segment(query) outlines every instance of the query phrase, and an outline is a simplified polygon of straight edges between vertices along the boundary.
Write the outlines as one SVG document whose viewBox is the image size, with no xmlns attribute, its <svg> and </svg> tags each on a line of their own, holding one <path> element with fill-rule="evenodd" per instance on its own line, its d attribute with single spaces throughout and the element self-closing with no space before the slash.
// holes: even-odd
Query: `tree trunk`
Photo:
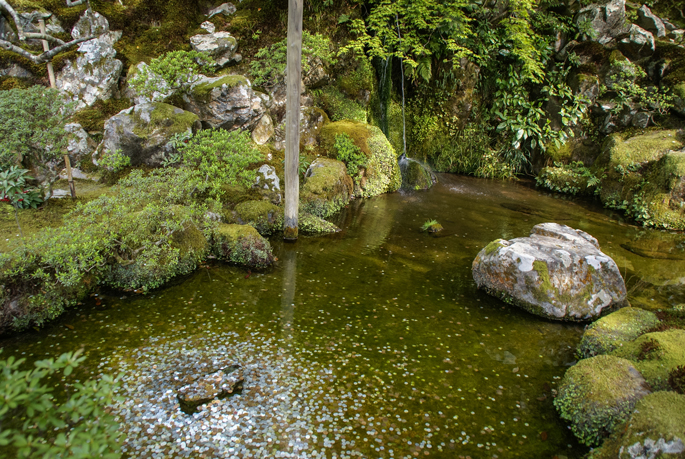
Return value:
<svg viewBox="0 0 685 459">
<path fill-rule="evenodd" d="M 303 0 L 289 0 L 288 19 L 286 83 L 287 87 L 286 104 L 286 137 L 285 160 L 285 208 L 284 239 L 288 241 L 295 241 L 298 236 L 299 179 L 298 167 L 299 163 L 299 154 L 300 132 L 299 126 L 300 110 L 301 76 L 302 27 L 303 5 Z"/>
</svg>

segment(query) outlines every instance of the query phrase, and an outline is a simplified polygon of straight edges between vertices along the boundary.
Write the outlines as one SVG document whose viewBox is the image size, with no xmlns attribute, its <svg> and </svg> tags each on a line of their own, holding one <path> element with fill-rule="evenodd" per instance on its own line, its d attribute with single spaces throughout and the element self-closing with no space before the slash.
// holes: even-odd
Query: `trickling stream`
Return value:
<svg viewBox="0 0 685 459">
<path fill-rule="evenodd" d="M 639 229 L 616 220 L 620 217 L 588 203 L 564 200 L 540 193 L 525 184 L 442 175 L 438 184 L 427 192 L 385 195 L 351 204 L 338 218 L 342 233 L 322 238 L 303 238 L 293 245 L 272 240 L 279 261 L 275 270 L 261 275 L 222 265 L 210 265 L 168 287 L 144 296 L 107 292 L 80 309 L 71 311 L 47 328 L 2 340 L 3 355 L 25 356 L 31 361 L 84 347 L 90 357 L 76 378 L 92 377 L 99 372 L 125 372 L 120 394 L 127 400 L 117 409 L 126 433 L 125 452 L 131 457 L 363 457 L 580 458 L 586 452 L 556 414 L 552 403 L 554 387 L 574 360 L 574 351 L 584 328 L 580 325 L 546 321 L 509 306 L 476 290 L 470 268 L 476 253 L 493 239 L 526 236 L 534 224 L 553 221 L 585 230 L 598 239 L 604 252 L 613 257 L 627 278 L 633 304 L 654 309 L 685 303 L 685 255 L 682 235 Z M 179 410 L 174 391 L 187 374 L 205 374 L 237 361 L 246 373 L 243 393 L 210 404 L 191 417 Z M 418 230 L 426 220 L 436 218 L 446 229 L 434 237 Z"/>
</svg>

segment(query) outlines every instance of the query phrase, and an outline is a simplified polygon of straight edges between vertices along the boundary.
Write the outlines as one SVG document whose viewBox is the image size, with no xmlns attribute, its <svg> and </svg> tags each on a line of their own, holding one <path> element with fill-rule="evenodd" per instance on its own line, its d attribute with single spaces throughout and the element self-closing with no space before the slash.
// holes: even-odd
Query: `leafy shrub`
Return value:
<svg viewBox="0 0 685 459">
<path fill-rule="evenodd" d="M 366 167 L 367 159 L 366 155 L 354 143 L 353 139 L 346 133 L 336 134 L 334 146 L 337 153 L 337 159 L 345 163 L 350 176 L 355 177 L 359 172 L 360 168 Z"/>
<path fill-rule="evenodd" d="M 282 81 L 286 72 L 287 56 L 287 38 L 268 47 L 262 48 L 256 53 L 255 58 L 251 63 L 250 71 L 254 79 L 254 86 L 273 86 Z M 302 40 L 302 73 L 304 77 L 310 70 L 314 61 L 318 59 L 325 66 L 333 65 L 336 61 L 335 56 L 331 48 L 331 43 L 329 38 L 319 34 L 313 35 L 304 30 Z"/>
<path fill-rule="evenodd" d="M 594 191 L 595 194 L 599 193 L 601 177 L 597 177 L 591 170 L 584 166 L 582 162 L 574 162 L 569 165 L 564 165 L 556 162 L 554 167 L 547 167 L 542 170 L 536 179 L 537 185 L 553 191 L 575 195 Z"/>
<path fill-rule="evenodd" d="M 6 170 L 0 171 L 0 201 L 7 202 L 17 209 L 35 208 L 43 202 L 42 196 L 35 188 L 31 187 L 27 184 L 27 180 L 34 179 L 28 175 L 28 170 L 19 168 L 16 166 L 11 166 Z"/>
<path fill-rule="evenodd" d="M 642 110 L 651 113 L 665 114 L 673 107 L 674 97 L 665 89 L 657 88 L 653 86 L 645 87 L 638 82 L 647 78 L 646 72 L 639 66 L 627 60 L 620 60 L 611 65 L 608 85 L 600 87 L 600 95 L 615 95 L 612 99 L 617 104 L 612 110 L 613 114 L 618 114 L 625 108 Z"/>
<path fill-rule="evenodd" d="M 68 142 L 64 128 L 72 105 L 66 104 L 58 91 L 38 86 L 34 86 L 28 89 L 13 89 L 6 91 L 0 91 L 0 167 L 5 168 L 16 165 L 34 166 L 41 176 L 42 185 L 51 191 L 52 185 L 58 178 L 63 163 L 61 159 Z"/>
<path fill-rule="evenodd" d="M 0 432 L 0 444 L 7 453 L 10 448 L 15 449 L 16 457 L 25 458 L 33 457 L 52 458 L 66 457 L 88 459 L 95 457 L 107 459 L 119 458 L 118 424 L 106 408 L 115 401 L 114 389 L 118 383 L 118 379 L 105 374 L 99 381 L 89 380 L 82 383 L 77 381 L 68 385 L 70 395 L 66 402 L 57 405 L 53 394 L 52 383 L 46 380 L 51 376 L 69 377 L 77 366 L 85 360 L 80 351 L 63 354 L 55 360 L 48 359 L 35 362 L 33 370 L 19 370 L 25 359 L 16 360 L 12 357 L 0 361 L 0 420 L 4 428 Z"/>
<path fill-rule="evenodd" d="M 201 71 L 208 71 L 214 63 L 213 59 L 209 56 L 200 52 L 179 50 L 166 53 L 160 57 L 152 59 L 149 65 L 144 67 L 129 80 L 130 87 L 140 96 L 155 98 L 155 93 L 164 94 L 176 91 L 186 92 L 198 79 Z"/>
<path fill-rule="evenodd" d="M 121 150 L 117 150 L 116 152 L 108 154 L 102 155 L 104 156 L 98 160 L 98 165 L 114 173 L 118 172 L 131 165 L 131 158 L 121 153 Z"/>
<path fill-rule="evenodd" d="M 433 160 L 435 167 L 438 171 L 457 173 L 485 178 L 512 178 L 515 173 L 515 166 L 511 164 L 489 146 L 490 140 L 486 132 L 479 127 L 460 130 L 444 142 L 444 146 L 437 153 Z"/>
</svg>

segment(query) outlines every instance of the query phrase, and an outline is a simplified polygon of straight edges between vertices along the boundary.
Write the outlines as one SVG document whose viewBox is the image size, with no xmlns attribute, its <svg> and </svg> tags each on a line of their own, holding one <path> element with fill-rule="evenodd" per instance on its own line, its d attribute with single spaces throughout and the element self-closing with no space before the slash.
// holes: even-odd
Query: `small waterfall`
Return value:
<svg viewBox="0 0 685 459">
<path fill-rule="evenodd" d="M 430 168 L 415 160 L 407 157 L 404 153 L 399 157 L 398 162 L 402 178 L 402 190 L 425 190 L 430 188 L 437 182 L 437 178 Z"/>
<path fill-rule="evenodd" d="M 405 156 L 407 151 L 406 146 L 406 129 L 405 106 L 405 97 L 404 84 L 403 65 L 403 61 L 400 62 L 401 80 L 402 104 L 403 133 L 403 151 L 402 156 Z M 401 40 L 402 40 L 400 31 L 399 24 L 398 14 L 396 12 L 396 22 L 398 37 L 401 47 Z"/>
<path fill-rule="evenodd" d="M 392 82 L 392 73 L 391 58 L 389 55 L 386 59 L 374 58 L 373 63 L 376 73 L 378 83 L 379 115 L 378 123 L 381 130 L 388 138 L 389 134 L 389 120 L 388 114 L 390 102 Z"/>
</svg>

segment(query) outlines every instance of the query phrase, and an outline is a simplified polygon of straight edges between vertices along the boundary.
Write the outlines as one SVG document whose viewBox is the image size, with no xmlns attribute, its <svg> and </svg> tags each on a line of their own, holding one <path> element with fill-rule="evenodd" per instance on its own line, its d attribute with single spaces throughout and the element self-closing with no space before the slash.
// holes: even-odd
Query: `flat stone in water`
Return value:
<svg viewBox="0 0 685 459">
<path fill-rule="evenodd" d="M 229 367 L 201 377 L 192 383 L 181 387 L 177 392 L 177 396 L 181 409 L 187 414 L 192 414 L 196 412 L 199 406 L 206 404 L 215 399 L 220 399 L 232 394 L 241 392 L 244 379 L 242 369 L 236 364 Z"/>
</svg>

